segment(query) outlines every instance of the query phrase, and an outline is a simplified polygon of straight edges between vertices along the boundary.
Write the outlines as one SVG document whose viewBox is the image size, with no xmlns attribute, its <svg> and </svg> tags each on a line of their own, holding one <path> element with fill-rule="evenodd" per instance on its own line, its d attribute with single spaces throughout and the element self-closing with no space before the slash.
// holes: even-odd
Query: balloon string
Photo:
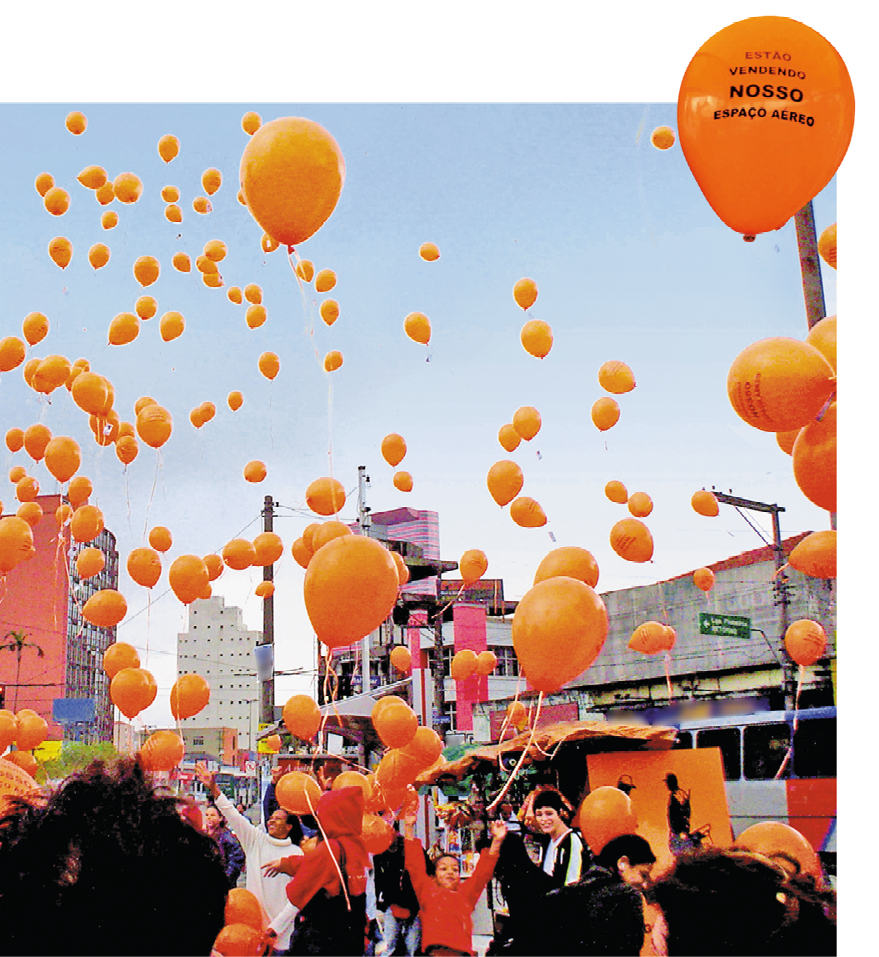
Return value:
<svg viewBox="0 0 879 957">
<path fill-rule="evenodd" d="M 499 743 L 502 742 L 507 729 L 511 723 L 512 717 L 512 708 L 519 700 L 521 681 L 522 676 L 521 672 L 517 678 L 517 683 L 513 701 L 506 712 L 499 737 Z"/>
<path fill-rule="evenodd" d="M 671 652 L 667 649 L 664 654 L 664 665 L 667 684 L 669 704 L 673 701 L 673 692 L 670 672 L 671 658 Z"/>
<path fill-rule="evenodd" d="M 486 809 L 486 813 L 490 814 L 501 802 L 508 792 L 512 784 L 523 764 L 526 757 L 532 745 L 535 733 L 536 720 L 530 731 L 529 740 L 510 776 L 501 791 Z M 540 692 L 537 708 L 537 716 L 539 716 L 540 707 L 542 702 L 543 692 Z"/>
</svg>

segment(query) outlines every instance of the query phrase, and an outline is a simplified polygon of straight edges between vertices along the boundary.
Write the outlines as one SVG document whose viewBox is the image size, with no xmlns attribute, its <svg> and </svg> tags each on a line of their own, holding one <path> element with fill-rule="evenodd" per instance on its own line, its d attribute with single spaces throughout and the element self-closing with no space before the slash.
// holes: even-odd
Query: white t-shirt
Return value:
<svg viewBox="0 0 879 957">
<path fill-rule="evenodd" d="M 238 812 L 228 797 L 221 793 L 214 802 L 225 818 L 231 831 L 236 835 L 246 855 L 246 888 L 254 894 L 265 909 L 270 920 L 274 919 L 288 903 L 286 888 L 291 878 L 284 873 L 270 878 L 261 870 L 262 865 L 282 857 L 303 854 L 302 850 L 293 844 L 290 838 L 280 839 L 272 837 L 260 827 L 256 827 L 245 817 Z M 277 939 L 276 950 L 288 950 L 292 925 Z"/>
<path fill-rule="evenodd" d="M 557 849 L 564 840 L 570 836 L 571 842 L 571 851 L 564 883 L 569 884 L 579 879 L 582 863 L 582 844 L 577 834 L 569 829 L 555 840 L 551 839 L 545 851 L 542 868 L 545 873 L 552 876 L 556 860 Z"/>
</svg>

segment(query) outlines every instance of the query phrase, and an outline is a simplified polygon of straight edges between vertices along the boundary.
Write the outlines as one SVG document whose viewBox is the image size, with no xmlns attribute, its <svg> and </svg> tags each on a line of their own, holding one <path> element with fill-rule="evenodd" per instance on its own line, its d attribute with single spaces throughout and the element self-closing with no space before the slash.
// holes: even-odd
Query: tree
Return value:
<svg viewBox="0 0 879 957">
<path fill-rule="evenodd" d="M 17 712 L 18 695 L 20 683 L 20 675 L 22 656 L 25 648 L 34 648 L 39 658 L 45 658 L 45 653 L 38 643 L 26 640 L 30 637 L 22 630 L 13 630 L 6 633 L 0 645 L 0 651 L 7 650 L 16 654 L 16 669 L 15 690 L 12 711 Z"/>
<path fill-rule="evenodd" d="M 58 756 L 45 762 L 43 766 L 48 778 L 55 780 L 66 778 L 70 774 L 87 767 L 93 760 L 100 760 L 110 762 L 118 758 L 119 754 L 113 744 L 109 742 L 99 742 L 95 744 L 88 744 L 77 742 L 64 742 Z"/>
</svg>

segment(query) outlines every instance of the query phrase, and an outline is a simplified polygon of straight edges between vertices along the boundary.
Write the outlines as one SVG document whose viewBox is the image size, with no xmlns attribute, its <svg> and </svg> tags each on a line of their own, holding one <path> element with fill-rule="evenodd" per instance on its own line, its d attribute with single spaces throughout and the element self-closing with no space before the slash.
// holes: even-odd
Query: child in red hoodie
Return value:
<svg viewBox="0 0 879 957">
<path fill-rule="evenodd" d="M 436 860 L 434 878 L 427 877 L 422 849 L 414 833 L 415 811 L 411 811 L 403 817 L 405 828 L 405 861 L 419 903 L 422 927 L 422 952 L 428 955 L 473 955 L 472 942 L 472 911 L 493 874 L 501 844 L 507 832 L 506 824 L 498 819 L 491 824 L 492 841 L 489 848 L 482 851 L 473 874 L 462 882 L 460 878 L 460 866 L 457 857 L 445 854 Z"/>
<path fill-rule="evenodd" d="M 362 839 L 363 793 L 359 786 L 324 792 L 318 803 L 315 814 L 321 830 L 321 838 L 313 851 L 294 859 L 282 859 L 264 867 L 294 874 L 287 888 L 288 904 L 272 922 L 269 933 L 280 937 L 293 920 L 297 921 L 288 954 L 316 954 L 361 955 L 364 951 L 367 928 L 365 897 L 369 856 Z"/>
</svg>

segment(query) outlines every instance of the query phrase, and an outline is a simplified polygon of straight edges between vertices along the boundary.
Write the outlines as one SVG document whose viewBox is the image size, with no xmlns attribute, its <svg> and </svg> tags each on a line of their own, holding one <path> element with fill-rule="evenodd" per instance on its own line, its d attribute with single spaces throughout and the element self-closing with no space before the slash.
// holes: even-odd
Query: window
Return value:
<svg viewBox="0 0 879 957">
<path fill-rule="evenodd" d="M 697 748 L 717 747 L 721 749 L 724 771 L 725 780 L 739 780 L 741 776 L 741 759 L 740 728 L 716 728 L 697 732 Z"/>
<path fill-rule="evenodd" d="M 749 726 L 744 729 L 744 778 L 754 780 L 769 780 L 775 777 L 782 765 L 790 744 L 790 730 L 786 723 L 769 724 Z M 790 772 L 788 767 L 785 776 Z"/>
<path fill-rule="evenodd" d="M 193 739 L 193 747 L 204 747 L 204 740 L 203 736 L 194 736 Z"/>
<path fill-rule="evenodd" d="M 499 676 L 512 677 L 517 677 L 519 674 L 519 664 L 512 646 L 496 646 L 493 650 L 498 660 L 497 666 L 494 673 Z"/>
<path fill-rule="evenodd" d="M 837 772 L 836 765 L 836 722 L 835 718 L 801 720 L 794 738 L 793 772 L 798 777 L 835 777 Z"/>
</svg>

